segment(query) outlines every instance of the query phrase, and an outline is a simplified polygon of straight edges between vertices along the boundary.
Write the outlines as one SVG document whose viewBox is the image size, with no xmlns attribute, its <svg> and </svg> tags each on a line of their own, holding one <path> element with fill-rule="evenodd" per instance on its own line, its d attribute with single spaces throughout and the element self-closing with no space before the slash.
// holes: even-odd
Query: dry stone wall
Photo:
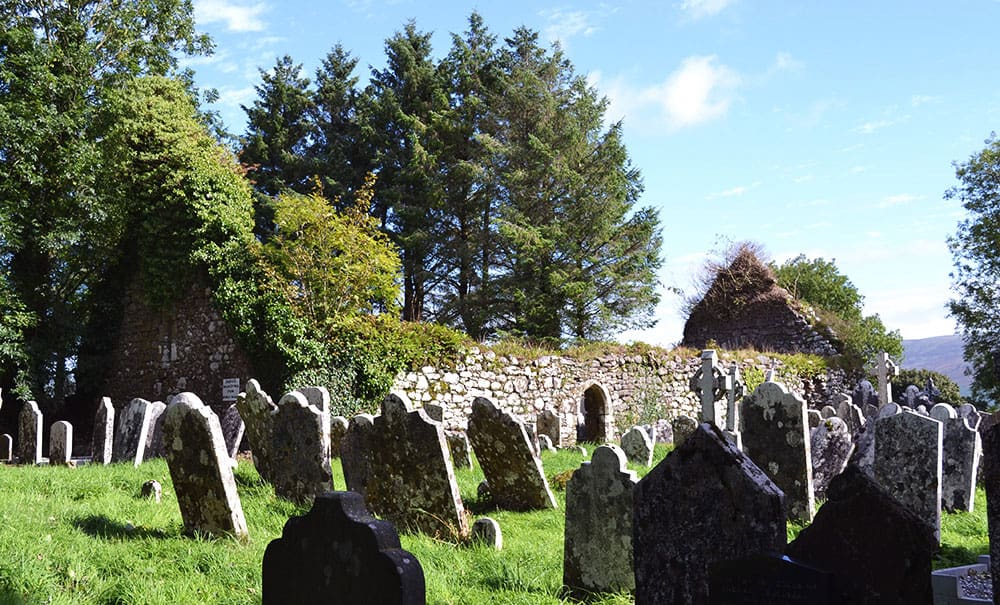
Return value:
<svg viewBox="0 0 1000 605">
<path fill-rule="evenodd" d="M 608 439 L 615 439 L 649 409 L 663 410 L 657 415 L 671 420 L 681 415 L 699 416 L 701 400 L 689 387 L 689 380 L 701 366 L 699 355 L 656 350 L 643 354 L 606 356 L 591 360 L 580 360 L 551 355 L 528 361 L 473 348 L 452 367 L 426 367 L 397 376 L 392 390 L 405 393 L 416 406 L 431 404 L 442 406 L 445 428 L 465 431 L 475 397 L 485 397 L 525 421 L 534 422 L 538 413 L 547 410 L 556 411 L 560 417 L 560 435 L 562 444 L 575 443 L 587 424 L 588 409 L 602 417 L 607 426 L 601 429 Z M 751 354 L 736 359 L 744 373 L 751 367 L 763 374 L 766 369 L 777 368 L 778 380 L 803 397 L 812 408 L 818 409 L 831 401 L 835 393 L 852 391 L 853 383 L 841 370 L 830 370 L 816 378 L 804 380 L 782 373 L 783 361 L 761 354 Z M 720 401 L 719 410 L 724 415 L 725 403 Z M 727 365 L 731 358 L 724 355 L 724 361 Z"/>
</svg>

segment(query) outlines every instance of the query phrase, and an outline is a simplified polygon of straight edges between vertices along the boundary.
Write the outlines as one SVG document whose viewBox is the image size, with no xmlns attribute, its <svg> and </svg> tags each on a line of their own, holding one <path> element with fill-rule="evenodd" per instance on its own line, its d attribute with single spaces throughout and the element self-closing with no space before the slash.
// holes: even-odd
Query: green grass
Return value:
<svg viewBox="0 0 1000 605">
<path fill-rule="evenodd" d="M 176 604 L 182 603 L 251 604 L 260 602 L 260 566 L 266 543 L 279 536 L 286 519 L 306 509 L 278 499 L 246 460 L 239 464 L 237 480 L 251 538 L 245 544 L 229 538 L 183 537 L 181 519 L 167 468 L 163 460 L 154 460 L 137 469 L 127 465 L 85 466 L 75 469 L 52 467 L 0 467 L 0 605 L 25 603 Z M 560 509 L 522 513 L 497 510 L 477 500 L 476 491 L 483 474 L 476 468 L 456 471 L 462 497 L 473 518 L 490 515 L 501 523 L 505 547 L 499 552 L 480 546 L 456 545 L 417 535 L 402 535 L 402 546 L 416 555 L 425 570 L 428 604 L 494 603 L 536 605 L 567 603 L 561 593 L 565 491 L 554 489 Z M 943 514 L 942 523 L 943 547 L 934 567 L 972 563 L 977 554 L 988 552 L 984 493 L 979 489 L 975 513 Z M 584 457 L 569 450 L 541 455 L 551 483 L 556 476 L 578 467 Z M 139 497 L 140 485 L 151 478 L 163 485 L 163 500 L 159 505 Z M 633 602 L 629 594 L 603 595 L 588 602 L 598 605 L 625 605 Z M 342 488 L 344 484 L 339 462 L 334 463 L 335 484 Z M 665 456 L 668 449 L 658 445 L 654 463 Z M 632 468 L 642 475 L 648 469 Z"/>
</svg>

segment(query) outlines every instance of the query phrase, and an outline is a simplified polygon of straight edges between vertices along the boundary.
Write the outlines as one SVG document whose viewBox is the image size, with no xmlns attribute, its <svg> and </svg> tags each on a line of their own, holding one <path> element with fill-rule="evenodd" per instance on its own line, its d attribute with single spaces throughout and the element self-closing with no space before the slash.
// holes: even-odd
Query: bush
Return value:
<svg viewBox="0 0 1000 605">
<path fill-rule="evenodd" d="M 907 386 L 914 385 L 923 390 L 926 386 L 928 378 L 933 379 L 935 386 L 942 394 L 935 402 L 947 402 L 956 407 L 966 402 L 961 395 L 959 386 L 947 376 L 936 371 L 924 369 L 905 369 L 900 371 L 899 375 L 892 380 L 893 385 L 894 399 L 900 402 L 902 393 Z"/>
</svg>

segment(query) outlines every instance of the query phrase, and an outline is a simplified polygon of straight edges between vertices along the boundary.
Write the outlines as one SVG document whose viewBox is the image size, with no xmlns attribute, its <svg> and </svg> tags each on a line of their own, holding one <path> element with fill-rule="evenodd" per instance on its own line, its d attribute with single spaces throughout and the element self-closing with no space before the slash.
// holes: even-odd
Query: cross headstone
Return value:
<svg viewBox="0 0 1000 605">
<path fill-rule="evenodd" d="M 700 395 L 701 407 L 701 421 L 716 423 L 716 410 L 715 403 L 726 397 L 729 375 L 724 374 L 718 362 L 718 357 L 715 350 L 708 349 L 701 352 L 701 366 L 690 380 L 689 385 L 692 390 Z"/>
<path fill-rule="evenodd" d="M 878 392 L 879 406 L 885 406 L 892 402 L 891 387 L 891 379 L 899 374 L 899 368 L 886 352 L 882 351 L 877 355 L 876 372 L 878 379 Z"/>
<path fill-rule="evenodd" d="M 487 482 L 494 502 L 502 508 L 519 511 L 543 508 L 557 508 L 557 504 L 546 479 L 541 463 L 530 442 L 523 424 L 510 414 L 502 411 L 486 398 L 477 397 L 473 402 L 468 428 L 468 436 Z"/>
<path fill-rule="evenodd" d="M 347 430 L 341 443 L 341 461 L 347 489 L 365 496 L 370 474 L 370 464 L 374 426 L 374 416 L 367 414 L 358 414 L 351 419 Z"/>
<path fill-rule="evenodd" d="M 329 451 L 329 418 L 300 391 L 292 391 L 281 398 L 272 419 L 270 454 L 271 458 L 271 482 L 278 496 L 295 502 L 304 503 L 311 501 L 314 497 L 333 488 Z"/>
<path fill-rule="evenodd" d="M 4 434 L 0 435 L 0 462 L 11 462 L 13 459 L 14 448 L 13 447 L 13 437 L 9 434 Z"/>
<path fill-rule="evenodd" d="M 640 427 L 634 426 L 621 437 L 621 448 L 628 461 L 644 466 L 650 466 L 652 462 L 653 452 L 653 444 L 647 432 Z"/>
<path fill-rule="evenodd" d="M 43 418 L 36 401 L 28 401 L 21 409 L 18 419 L 18 432 L 17 447 L 19 463 L 24 464 L 37 465 L 42 463 L 42 426 Z"/>
<path fill-rule="evenodd" d="M 538 413 L 536 417 L 536 426 L 539 436 L 543 435 L 547 435 L 554 446 L 558 447 L 562 445 L 561 431 L 560 429 L 561 423 L 559 414 L 550 408 Z"/>
<path fill-rule="evenodd" d="M 254 465 L 260 476 L 266 482 L 272 482 L 272 446 L 273 418 L 277 413 L 277 407 L 267 393 L 262 390 L 258 381 L 254 379 L 249 379 L 246 385 L 246 391 L 238 395 L 236 406 L 239 413 L 245 424 L 245 434 L 250 446 Z"/>
<path fill-rule="evenodd" d="M 691 417 L 682 415 L 675 418 L 671 423 L 673 434 L 673 439 L 675 447 L 679 447 L 698 427 L 698 422 Z"/>
<path fill-rule="evenodd" d="M 824 420 L 810 432 L 810 449 L 814 491 L 815 499 L 825 499 L 827 488 L 831 480 L 845 469 L 849 461 L 854 447 L 851 434 L 845 422 L 836 416 Z"/>
<path fill-rule="evenodd" d="M 782 492 L 766 474 L 732 444 L 718 428 L 703 422 L 696 431 L 638 482 L 634 491 L 633 549 L 636 605 L 667 603 L 708 603 L 708 569 L 715 561 L 783 551 L 786 540 L 786 521 Z"/>
<path fill-rule="evenodd" d="M 597 592 L 616 592 L 634 589 L 632 533 L 633 491 L 637 480 L 635 472 L 626 469 L 626 454 L 614 444 L 597 447 L 590 462 L 585 462 L 572 475 L 566 487 L 566 515 L 564 533 L 563 583 L 572 595 L 581 597 Z"/>
<path fill-rule="evenodd" d="M 424 605 L 426 601 L 424 573 L 417 558 L 401 548 L 398 534 L 391 522 L 376 519 L 366 510 L 363 497 L 356 492 L 328 492 L 317 496 L 309 512 L 303 516 L 292 517 L 285 525 L 281 538 L 271 541 L 266 548 L 262 565 L 262 605 L 283 605 L 289 603 L 327 603 L 331 605 L 376 604 L 381 605 Z"/>
<path fill-rule="evenodd" d="M 112 460 L 115 420 L 115 410 L 109 397 L 102 397 L 96 411 L 92 439 L 92 464 L 108 465 Z"/>
<path fill-rule="evenodd" d="M 942 507 L 950 512 L 963 511 L 973 512 L 975 496 L 976 477 L 981 451 L 981 439 L 979 433 L 968 425 L 966 418 L 962 417 L 947 403 L 937 403 L 930 411 L 930 417 L 942 423 L 943 428 L 942 451 L 942 475 L 941 479 Z"/>
<path fill-rule="evenodd" d="M 241 539 L 248 539 L 248 532 L 231 464 L 218 416 L 193 393 L 182 393 L 173 397 L 163 416 L 164 452 L 183 521 L 185 533 L 229 534 Z"/>
<path fill-rule="evenodd" d="M 389 394 L 382 403 L 381 414 L 374 418 L 370 471 L 366 494 L 366 502 L 373 513 L 392 522 L 401 529 L 421 532 L 444 539 L 462 539 L 468 535 L 469 529 L 462 500 L 460 496 L 443 427 L 440 422 L 433 421 L 423 409 L 413 410 L 405 395 Z"/>
<path fill-rule="evenodd" d="M 943 429 L 940 421 L 908 411 L 878 419 L 875 423 L 874 479 L 904 506 L 914 512 L 933 529 L 935 537 L 939 539 L 940 525 Z"/>
<path fill-rule="evenodd" d="M 797 561 L 829 571 L 836 577 L 838 592 L 832 603 L 890 603 L 902 605 L 932 605 L 930 574 L 932 558 L 937 549 L 937 541 L 923 520 L 904 507 L 858 468 L 850 465 L 844 472 L 833 479 L 827 491 L 827 500 L 817 513 L 812 523 L 801 531 L 785 552 Z"/>
<path fill-rule="evenodd" d="M 780 383 L 764 381 L 754 392 L 743 399 L 741 415 L 744 450 L 754 463 L 764 471 L 784 493 L 788 518 L 804 521 L 811 521 L 814 510 L 814 495 L 809 434 L 805 401 Z"/>
<path fill-rule="evenodd" d="M 726 430 L 731 433 L 739 431 L 740 424 L 739 419 L 739 407 L 738 403 L 744 396 L 746 387 L 741 375 L 738 364 L 734 361 L 730 366 L 728 375 L 729 377 L 727 395 L 727 411 Z"/>
<path fill-rule="evenodd" d="M 72 425 L 66 421 L 57 421 L 50 428 L 49 453 L 49 460 L 51 465 L 68 465 L 72 457 L 73 429 Z"/>
</svg>

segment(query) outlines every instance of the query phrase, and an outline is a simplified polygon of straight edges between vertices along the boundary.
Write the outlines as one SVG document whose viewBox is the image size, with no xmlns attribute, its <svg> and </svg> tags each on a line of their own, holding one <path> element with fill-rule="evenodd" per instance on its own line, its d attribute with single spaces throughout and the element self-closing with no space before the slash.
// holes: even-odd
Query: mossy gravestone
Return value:
<svg viewBox="0 0 1000 605">
<path fill-rule="evenodd" d="M 278 496 L 298 503 L 309 503 L 315 496 L 334 488 L 329 453 L 329 416 L 308 400 L 305 394 L 299 391 L 292 391 L 282 397 L 272 418 L 271 441 L 270 449 L 271 481 Z"/>
<path fill-rule="evenodd" d="M 941 422 L 910 411 L 876 420 L 875 427 L 874 480 L 903 505 L 923 519 L 933 530 L 936 537 L 940 536 L 941 485 L 943 431 Z"/>
<path fill-rule="evenodd" d="M 133 398 L 117 417 L 117 429 L 113 443 L 112 460 L 116 462 L 130 462 L 137 467 L 151 454 L 150 447 L 153 437 L 156 423 L 164 408 L 163 402 L 151 402 L 141 398 Z"/>
<path fill-rule="evenodd" d="M 347 489 L 365 496 L 369 479 L 372 442 L 374 433 L 374 416 L 367 414 L 358 414 L 350 420 L 347 430 L 341 442 L 341 461 Z"/>
</svg>

